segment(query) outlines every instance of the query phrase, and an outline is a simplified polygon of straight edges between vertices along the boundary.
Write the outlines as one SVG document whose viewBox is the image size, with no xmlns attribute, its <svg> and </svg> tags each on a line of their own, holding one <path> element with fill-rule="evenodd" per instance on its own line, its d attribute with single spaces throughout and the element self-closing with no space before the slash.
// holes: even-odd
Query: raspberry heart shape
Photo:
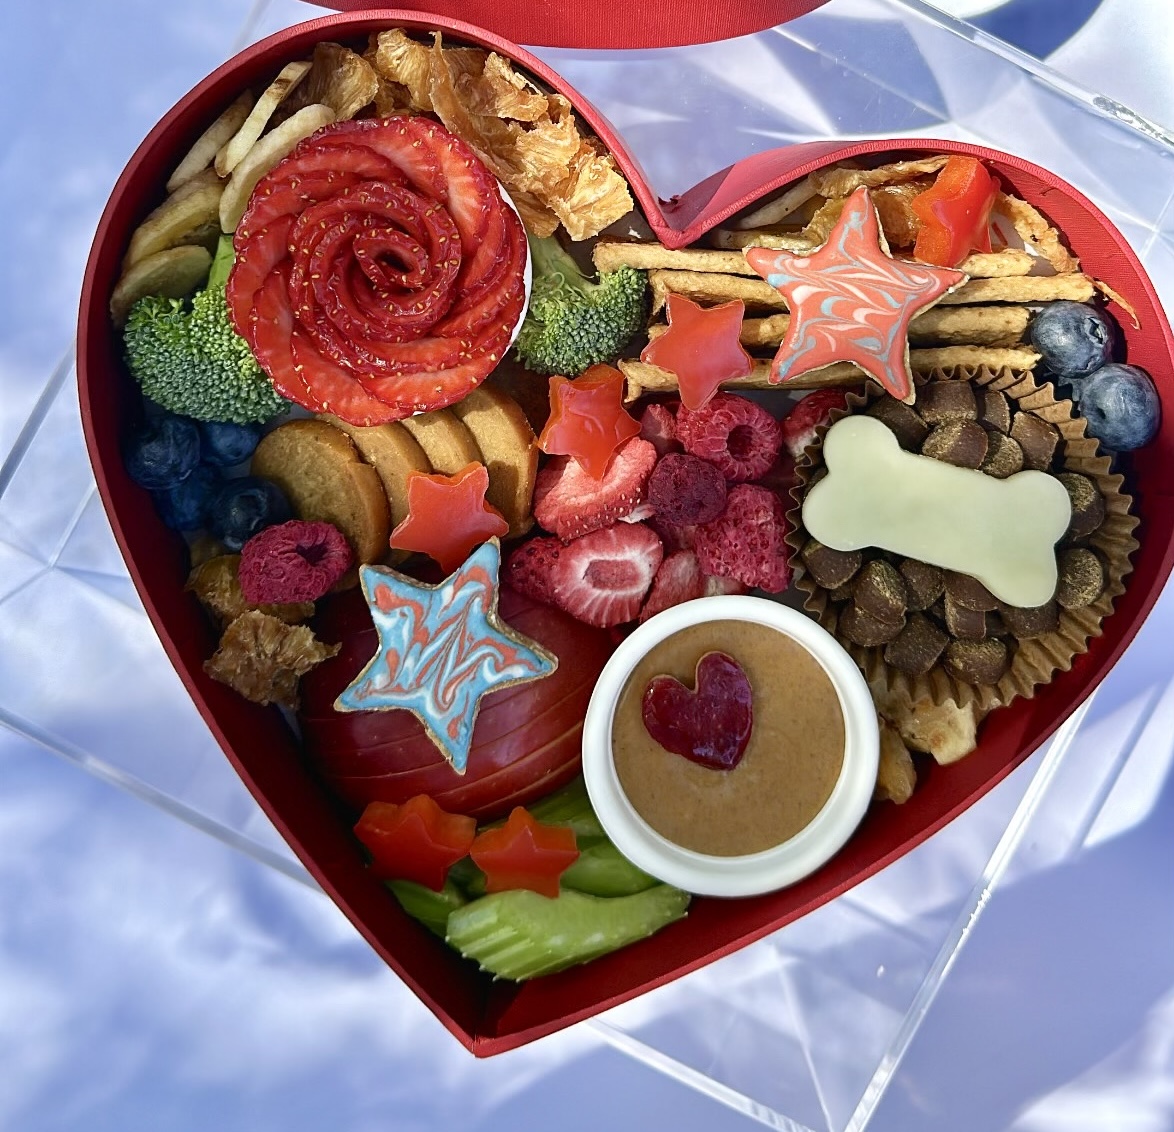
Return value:
<svg viewBox="0 0 1174 1132">
<path fill-rule="evenodd" d="M 992 713 L 983 723 L 977 750 L 953 767 L 927 766 L 913 806 L 878 805 L 832 862 L 798 886 L 738 901 L 697 898 L 685 918 L 661 935 L 586 965 L 517 986 L 493 982 L 408 919 L 366 866 L 339 808 L 309 764 L 300 741 L 279 713 L 248 703 L 204 675 L 203 664 L 215 645 L 215 633 L 194 599 L 181 591 L 189 560 L 182 540 L 165 529 L 121 465 L 120 444 L 137 409 L 138 390 L 120 362 L 122 350 L 106 310 L 131 230 L 158 202 L 161 187 L 189 144 L 244 88 L 266 83 L 284 62 L 308 58 L 319 40 L 358 44 L 390 23 L 387 13 L 337 14 L 282 30 L 225 64 L 180 100 L 144 141 L 120 178 L 100 222 L 82 288 L 77 370 L 82 421 L 100 495 L 146 610 L 195 704 L 252 794 L 324 890 L 450 1032 L 480 1057 L 510 1050 L 686 974 L 804 916 L 910 851 L 974 803 L 1026 759 L 1095 688 L 1129 644 L 1161 592 L 1174 560 L 1174 496 L 1152 486 L 1169 482 L 1174 435 L 1174 339 L 1153 284 L 1126 239 L 1098 209 L 1062 178 L 1021 158 L 967 143 L 922 138 L 814 141 L 757 152 L 665 201 L 649 183 L 620 135 L 570 84 L 542 61 L 498 35 L 438 15 L 403 15 L 394 22 L 427 42 L 438 27 L 447 38 L 499 52 L 565 98 L 614 157 L 656 239 L 671 248 L 693 245 L 741 210 L 820 169 L 848 159 L 869 163 L 941 153 L 978 155 L 1007 186 L 1055 223 L 1088 274 L 1131 302 L 1137 323 L 1121 318 L 1124 356 L 1156 377 L 1165 413 L 1157 441 L 1127 458 L 1131 482 L 1144 486 L 1135 503 L 1145 531 L 1128 588 L 1083 657 L 1035 696 Z"/>
<path fill-rule="evenodd" d="M 695 688 L 691 690 L 673 676 L 659 675 L 650 681 L 642 699 L 642 717 L 646 728 L 654 740 L 667 750 L 713 770 L 729 771 L 739 764 L 746 750 L 753 729 L 753 699 L 750 681 L 736 660 L 724 653 L 708 652 L 698 660 L 695 670 Z"/>
</svg>

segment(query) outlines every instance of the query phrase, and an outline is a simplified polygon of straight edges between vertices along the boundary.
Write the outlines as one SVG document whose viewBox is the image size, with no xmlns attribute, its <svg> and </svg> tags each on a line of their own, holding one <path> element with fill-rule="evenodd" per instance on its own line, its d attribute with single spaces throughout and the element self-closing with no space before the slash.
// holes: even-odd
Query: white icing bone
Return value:
<svg viewBox="0 0 1174 1132">
<path fill-rule="evenodd" d="M 1064 486 L 1055 478 L 1039 471 L 1025 471 L 1000 480 L 976 470 L 962 468 L 902 450 L 890 428 L 869 416 L 853 415 L 836 422 L 825 435 L 822 451 L 828 474 L 808 491 L 801 510 L 805 527 L 817 541 L 840 552 L 875 547 L 975 577 L 999 599 L 1013 606 L 1040 606 L 1053 598 L 1058 578 L 1054 543 L 1064 535 L 1071 518 L 1071 504 Z"/>
</svg>

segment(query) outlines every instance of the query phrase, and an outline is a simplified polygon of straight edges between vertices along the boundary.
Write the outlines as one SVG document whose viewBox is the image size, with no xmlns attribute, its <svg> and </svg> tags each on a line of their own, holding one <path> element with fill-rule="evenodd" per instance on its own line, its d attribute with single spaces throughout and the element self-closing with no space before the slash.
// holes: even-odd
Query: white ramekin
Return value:
<svg viewBox="0 0 1174 1132">
<path fill-rule="evenodd" d="M 749 596 L 719 596 L 689 601 L 655 615 L 623 641 L 602 671 L 590 700 L 583 731 L 583 771 L 590 799 L 604 829 L 619 850 L 635 864 L 660 880 L 697 894 L 732 897 L 759 894 L 787 886 L 816 870 L 843 846 L 863 817 L 875 787 L 879 753 L 879 731 L 876 709 L 863 676 L 851 658 L 827 631 L 802 613 L 771 600 Z M 841 772 L 828 799 L 813 820 L 793 837 L 768 850 L 741 856 L 714 856 L 681 847 L 658 833 L 640 816 L 623 791 L 612 755 L 613 716 L 621 693 L 633 669 L 653 646 L 691 625 L 720 620 L 746 621 L 774 628 L 805 648 L 827 673 L 837 693 L 844 721 L 845 749 Z"/>
</svg>

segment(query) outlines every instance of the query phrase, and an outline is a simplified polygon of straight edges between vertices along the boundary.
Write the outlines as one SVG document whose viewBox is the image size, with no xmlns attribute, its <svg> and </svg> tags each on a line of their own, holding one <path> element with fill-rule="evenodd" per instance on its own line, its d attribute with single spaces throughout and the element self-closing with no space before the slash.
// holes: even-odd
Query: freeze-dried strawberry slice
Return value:
<svg viewBox="0 0 1174 1132">
<path fill-rule="evenodd" d="M 273 268 L 256 295 L 250 316 L 247 338 L 255 358 L 281 396 L 314 412 L 321 411 L 321 406 L 298 371 L 291 353 L 291 344 L 295 321 L 288 294 L 287 264 Z"/>
<path fill-rule="evenodd" d="M 648 486 L 648 499 L 655 513 L 663 522 L 678 526 L 684 526 L 710 522 L 720 515 L 726 504 L 727 484 L 722 472 L 714 465 L 698 457 L 682 453 L 669 453 L 659 460 L 650 478 Z"/>
<path fill-rule="evenodd" d="M 777 457 L 782 441 L 780 425 L 771 414 L 754 402 L 734 394 L 718 393 L 700 410 L 690 410 L 682 405 L 675 418 L 677 437 L 689 453 L 714 463 L 731 482 L 753 481 L 766 473 Z"/>
<path fill-rule="evenodd" d="M 318 404 L 319 411 L 331 413 L 350 424 L 367 427 L 400 419 L 408 414 L 370 395 L 358 382 L 352 373 L 322 355 L 316 350 L 312 341 L 299 329 L 295 329 L 291 337 L 290 348 L 295 370 L 304 381 L 311 395 Z"/>
<path fill-rule="evenodd" d="M 617 524 L 608 528 L 594 531 L 570 542 L 559 553 L 553 567 L 552 578 L 555 604 L 584 623 L 603 628 L 619 625 L 636 618 L 662 559 L 663 551 L 656 534 L 644 525 Z"/>
<path fill-rule="evenodd" d="M 815 441 L 817 428 L 828 421 L 833 410 L 847 408 L 847 395 L 843 389 L 827 388 L 813 391 L 798 401 L 781 421 L 783 444 L 794 461 L 799 459 L 807 447 Z"/>
<path fill-rule="evenodd" d="M 602 481 L 590 476 L 573 457 L 555 456 L 537 475 L 534 494 L 534 515 L 540 525 L 566 541 L 617 522 L 643 502 L 649 477 L 656 462 L 655 449 L 647 441 L 634 437 L 616 450 Z"/>
<path fill-rule="evenodd" d="M 701 597 L 705 591 L 705 581 L 698 559 L 692 551 L 686 549 L 676 551 L 665 557 L 655 575 L 650 592 L 639 615 L 639 621 L 643 623 L 655 614 L 681 603 Z"/>
<path fill-rule="evenodd" d="M 552 537 L 536 537 L 526 541 L 512 551 L 506 562 L 505 578 L 515 590 L 533 599 L 547 603 L 554 604 L 553 573 L 563 544 L 559 539 Z"/>
<path fill-rule="evenodd" d="M 271 225 L 256 231 L 246 245 L 237 252 L 226 286 L 226 294 L 231 322 L 238 335 L 248 338 L 251 312 L 256 295 L 272 271 L 287 256 L 286 243 L 294 219 L 291 215 L 275 219 Z"/>
<path fill-rule="evenodd" d="M 740 484 L 730 490 L 725 511 L 718 519 L 697 528 L 694 546 L 704 574 L 732 578 L 770 593 L 782 592 L 790 583 L 789 551 L 785 542 L 786 526 L 784 506 L 776 493 L 758 485 Z"/>
<path fill-rule="evenodd" d="M 669 406 L 661 403 L 652 403 L 646 407 L 640 419 L 640 435 L 654 445 L 659 456 L 664 456 L 671 452 L 680 451 L 681 447 L 676 435 L 675 414 Z"/>
</svg>

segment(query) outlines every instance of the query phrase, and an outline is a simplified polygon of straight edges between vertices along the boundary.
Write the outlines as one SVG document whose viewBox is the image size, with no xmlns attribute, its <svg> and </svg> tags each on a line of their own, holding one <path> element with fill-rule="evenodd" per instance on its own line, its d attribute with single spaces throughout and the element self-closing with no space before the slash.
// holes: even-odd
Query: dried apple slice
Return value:
<svg viewBox="0 0 1174 1132">
<path fill-rule="evenodd" d="M 114 289 L 110 302 L 111 316 L 116 326 L 123 326 L 130 309 L 137 300 L 149 295 L 157 295 L 180 299 L 200 286 L 207 278 L 213 258 L 206 248 L 193 245 L 166 249 L 145 257 L 137 262 L 125 272 Z"/>
</svg>

